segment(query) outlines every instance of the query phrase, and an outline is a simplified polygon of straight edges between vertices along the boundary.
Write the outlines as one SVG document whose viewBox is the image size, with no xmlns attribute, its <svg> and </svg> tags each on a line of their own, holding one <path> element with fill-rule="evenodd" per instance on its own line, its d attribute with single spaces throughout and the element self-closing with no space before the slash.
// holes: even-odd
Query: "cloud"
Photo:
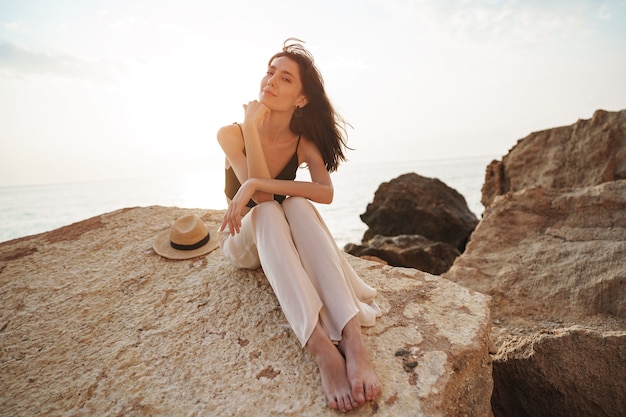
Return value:
<svg viewBox="0 0 626 417">
<path fill-rule="evenodd" d="M 105 61 L 101 62 L 90 62 L 66 55 L 52 55 L 30 51 L 11 43 L 0 43 L 0 75 L 10 77 L 33 76 L 41 76 L 48 75 L 67 78 L 76 78 L 108 83 L 114 83 L 127 73 L 126 67 L 120 64 Z"/>
<path fill-rule="evenodd" d="M 16 22 L 12 22 L 4 23 L 3 26 L 6 30 L 12 32 L 25 33 L 29 33 L 30 31 L 27 25 L 22 21 L 14 21 Z"/>
<path fill-rule="evenodd" d="M 430 39 L 456 44 L 507 45 L 535 44 L 576 35 L 589 28 L 593 19 L 599 17 L 609 19 L 612 1 L 600 4 L 591 0 L 555 0 L 548 2 L 536 0 L 397 0 L 385 0 L 384 7 L 389 10 L 405 25 L 410 22 L 424 36 Z M 378 3 L 383 0 L 371 0 Z"/>
</svg>

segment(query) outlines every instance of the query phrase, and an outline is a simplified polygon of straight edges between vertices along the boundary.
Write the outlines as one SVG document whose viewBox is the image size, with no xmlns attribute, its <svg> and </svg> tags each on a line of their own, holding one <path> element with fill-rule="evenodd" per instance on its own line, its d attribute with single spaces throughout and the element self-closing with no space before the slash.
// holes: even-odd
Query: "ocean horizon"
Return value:
<svg viewBox="0 0 626 417">
<path fill-rule="evenodd" d="M 0 187 L 0 242 L 50 231 L 92 217 L 124 208 L 155 205 L 197 209 L 208 209 L 221 210 L 227 208 L 223 190 L 223 168 L 197 172 L 190 172 L 175 176 L 37 185 Z M 437 178 L 463 195 L 470 210 L 480 219 L 483 209 L 480 200 L 486 167 L 495 157 L 482 156 L 457 159 L 429 160 L 371 163 L 344 163 L 332 176 L 335 191 L 334 202 L 329 205 L 315 204 L 341 248 L 348 243 L 359 243 L 368 226 L 361 221 L 360 216 L 372 200 L 379 185 L 403 174 L 413 172 L 425 177 Z M 308 169 L 299 169 L 297 179 L 308 179 Z"/>
</svg>

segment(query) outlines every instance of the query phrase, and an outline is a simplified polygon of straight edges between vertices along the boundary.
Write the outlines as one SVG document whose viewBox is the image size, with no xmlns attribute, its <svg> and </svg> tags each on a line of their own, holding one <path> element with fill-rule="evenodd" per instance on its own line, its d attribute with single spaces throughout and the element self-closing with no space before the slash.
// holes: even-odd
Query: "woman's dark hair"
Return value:
<svg viewBox="0 0 626 417">
<path fill-rule="evenodd" d="M 298 63 L 303 92 L 307 98 L 308 104 L 295 112 L 290 123 L 290 130 L 297 134 L 303 134 L 317 145 L 320 151 L 326 167 L 329 172 L 335 171 L 341 162 L 346 160 L 343 148 L 348 148 L 346 144 L 346 133 L 344 120 L 334 109 L 325 92 L 323 79 L 314 62 L 313 56 L 300 44 L 304 42 L 294 38 L 289 38 L 284 43 L 283 50 L 272 57 L 269 62 L 269 66 L 275 58 L 286 57 Z"/>
</svg>

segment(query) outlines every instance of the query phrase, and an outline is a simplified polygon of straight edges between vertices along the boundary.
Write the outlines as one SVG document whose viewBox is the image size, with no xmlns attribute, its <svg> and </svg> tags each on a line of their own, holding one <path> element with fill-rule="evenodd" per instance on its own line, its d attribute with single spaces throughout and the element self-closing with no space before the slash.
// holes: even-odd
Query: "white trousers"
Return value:
<svg viewBox="0 0 626 417">
<path fill-rule="evenodd" d="M 227 229 L 220 233 L 221 250 L 226 258 L 234 265 L 240 268 L 255 269 L 261 266 L 278 300 L 286 318 L 302 345 L 305 346 L 317 322 L 323 326 L 332 341 L 341 341 L 342 329 L 356 315 L 361 326 L 373 326 L 381 311 L 375 302 L 376 290 L 365 283 L 347 262 L 317 210 L 307 199 L 299 197 L 288 197 L 281 205 L 275 201 L 268 201 L 257 205 L 243 218 L 240 232 L 232 237 Z"/>
</svg>

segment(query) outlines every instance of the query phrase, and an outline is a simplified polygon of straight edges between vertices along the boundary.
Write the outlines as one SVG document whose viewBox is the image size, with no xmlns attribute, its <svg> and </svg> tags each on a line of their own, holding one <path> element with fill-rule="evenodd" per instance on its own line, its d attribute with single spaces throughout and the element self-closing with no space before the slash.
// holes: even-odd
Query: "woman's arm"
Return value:
<svg viewBox="0 0 626 417">
<path fill-rule="evenodd" d="M 217 138 L 226 158 L 226 168 L 231 167 L 234 171 L 236 176 L 243 185 L 247 179 L 250 178 L 249 171 L 248 162 L 250 154 L 246 145 L 246 154 L 244 154 L 244 139 L 238 126 L 234 124 L 222 127 L 218 132 Z M 273 199 L 271 194 L 267 199 L 265 193 L 256 195 L 250 196 L 257 202 Z"/>
<path fill-rule="evenodd" d="M 265 157 L 259 134 L 259 126 L 269 117 L 270 111 L 266 106 L 258 101 L 254 100 L 244 106 L 245 112 L 245 116 L 242 129 L 246 152 L 247 175 L 246 180 L 250 178 L 260 178 L 271 179 L 270 172 Z M 273 199 L 273 194 L 257 190 L 253 195 L 253 200 L 258 203 L 271 200 Z M 239 181 L 243 184 L 245 180 L 241 176 Z"/>
<path fill-rule="evenodd" d="M 301 140 L 298 152 L 300 164 L 305 163 L 308 167 L 312 181 L 304 181 L 282 180 L 252 177 L 247 180 L 245 185 L 248 189 L 244 191 L 246 194 L 262 192 L 272 194 L 304 197 L 317 203 L 328 204 L 332 202 L 334 192 L 332 182 L 321 155 L 318 149 L 314 144 L 303 137 Z"/>
<path fill-rule="evenodd" d="M 319 203 L 328 204 L 332 202 L 334 192 L 332 182 L 318 148 L 306 139 L 302 137 L 298 153 L 299 163 L 307 163 L 311 177 L 311 182 L 305 181 L 279 180 L 267 178 L 250 178 L 243 182 L 239 190 L 230 202 L 224 217 L 220 230 L 224 230 L 227 225 L 232 235 L 239 233 L 241 225 L 241 217 L 247 203 L 251 197 L 259 192 L 292 196 L 300 196 Z"/>
</svg>

